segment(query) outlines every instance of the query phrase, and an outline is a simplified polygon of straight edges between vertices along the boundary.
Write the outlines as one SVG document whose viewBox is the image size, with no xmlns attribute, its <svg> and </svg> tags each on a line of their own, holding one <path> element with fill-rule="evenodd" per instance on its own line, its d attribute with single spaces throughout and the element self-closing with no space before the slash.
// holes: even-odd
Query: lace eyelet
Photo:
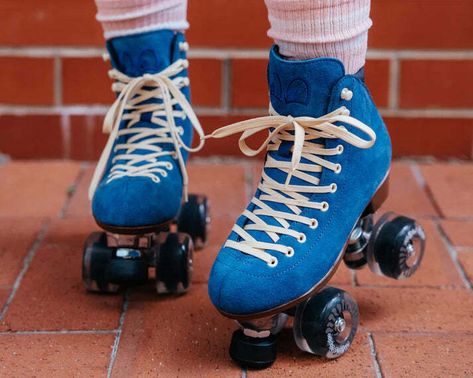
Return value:
<svg viewBox="0 0 473 378">
<path fill-rule="evenodd" d="M 306 242 L 306 238 L 307 239 L 305 234 L 301 233 L 300 233 L 297 240 L 298 240 L 299 244 L 300 242 L 301 244 Z"/>
<path fill-rule="evenodd" d="M 292 247 L 288 247 L 288 250 L 286 254 L 287 257 L 293 257 L 295 252 L 293 248 Z"/>
<path fill-rule="evenodd" d="M 181 42 L 180 41 L 179 46 L 180 51 L 188 51 L 189 47 L 189 44 L 186 42 Z"/>
<path fill-rule="evenodd" d="M 166 164 L 166 168 L 169 170 L 173 170 L 173 165 L 169 162 Z"/>
<path fill-rule="evenodd" d="M 321 210 L 324 212 L 328 211 L 329 207 L 329 206 L 328 202 L 324 202 L 326 201 L 322 202 L 322 206 Z"/>
<path fill-rule="evenodd" d="M 337 185 L 334 183 L 333 182 L 330 186 L 331 189 L 331 193 L 335 193 L 337 190 Z"/>
<path fill-rule="evenodd" d="M 353 97 L 353 92 L 347 88 L 343 88 L 340 95 L 341 99 L 348 101 L 350 101 Z"/>
<path fill-rule="evenodd" d="M 272 268 L 276 267 L 278 264 L 278 260 L 276 258 L 272 258 L 270 262 L 269 261 L 267 265 Z"/>
<path fill-rule="evenodd" d="M 344 150 L 344 146 L 340 144 L 340 145 L 337 146 L 337 150 L 338 154 L 342 154 Z"/>
<path fill-rule="evenodd" d="M 338 174 L 342 171 L 342 167 L 341 164 L 337 164 L 334 172 L 337 174 Z"/>
<path fill-rule="evenodd" d="M 311 224 L 308 226 L 312 229 L 316 229 L 318 226 L 318 222 L 317 220 L 313 218 L 312 220 L 311 218 Z"/>
</svg>

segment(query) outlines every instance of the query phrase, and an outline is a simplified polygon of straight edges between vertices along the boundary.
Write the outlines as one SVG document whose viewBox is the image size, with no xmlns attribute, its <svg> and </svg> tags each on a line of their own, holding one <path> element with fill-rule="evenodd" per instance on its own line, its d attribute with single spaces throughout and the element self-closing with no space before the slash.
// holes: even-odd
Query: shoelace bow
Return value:
<svg viewBox="0 0 473 378">
<path fill-rule="evenodd" d="M 341 166 L 324 159 L 319 156 L 329 156 L 343 153 L 343 146 L 339 145 L 335 148 L 329 148 L 317 143 L 316 138 L 340 139 L 356 147 L 366 149 L 371 147 L 376 139 L 376 134 L 369 126 L 350 116 L 347 108 L 341 107 L 319 118 L 283 116 L 279 115 L 270 104 L 269 115 L 232 124 L 216 130 L 205 138 L 221 138 L 240 133 L 239 147 L 246 156 L 255 156 L 267 147 L 268 151 L 277 151 L 282 141 L 293 142 L 291 162 L 279 161 L 268 155 L 264 168 L 276 168 L 288 174 L 284 184 L 279 183 L 267 175 L 263 169 L 262 179 L 257 187 L 261 193 L 258 199 L 255 195 L 251 201 L 256 207 L 251 211 L 245 210 L 242 215 L 252 222 L 242 227 L 235 224 L 232 230 L 240 237 L 239 241 L 227 240 L 226 246 L 260 259 L 273 267 L 277 265 L 277 258 L 265 251 L 272 250 L 291 257 L 294 253 L 293 248 L 276 243 L 282 235 L 290 235 L 302 243 L 306 240 L 305 234 L 290 229 L 290 221 L 302 223 L 314 228 L 318 226 L 317 219 L 301 216 L 302 208 L 312 208 L 327 212 L 329 204 L 325 202 L 312 202 L 303 194 L 328 193 L 336 191 L 336 184 L 320 187 L 318 178 L 310 174 L 321 172 L 324 167 L 337 173 L 341 172 Z M 269 135 L 261 145 L 254 149 L 248 146 L 247 139 L 264 130 L 269 131 Z M 274 243 L 258 242 L 248 231 L 253 230 L 266 232 Z M 359 137 L 342 126 L 335 126 L 338 121 L 359 129 L 368 136 L 367 140 Z M 266 202 L 282 203 L 293 212 L 278 211 L 271 208 Z M 290 185 L 291 177 L 297 177 L 310 185 Z M 260 217 L 270 216 L 278 222 L 277 226 L 268 224 Z M 301 162 L 302 157 L 312 164 Z"/>
<path fill-rule="evenodd" d="M 120 136 L 128 136 L 127 142 L 115 145 L 115 151 L 124 150 L 113 158 L 113 166 L 108 177 L 107 182 L 127 176 L 145 176 L 156 182 L 160 181 L 159 176 L 167 176 L 166 169 L 172 169 L 172 164 L 158 160 L 161 156 L 169 155 L 177 159 L 183 179 L 185 201 L 187 197 L 188 176 L 182 154 L 181 148 L 189 152 L 199 151 L 204 145 L 204 132 L 190 104 L 180 89 L 189 84 L 188 77 L 175 77 L 184 69 L 188 67 L 188 61 L 181 58 L 160 72 L 155 74 L 148 74 L 138 77 L 130 77 L 115 69 L 109 70 L 109 76 L 116 81 L 112 86 L 113 91 L 119 93 L 115 101 L 106 114 L 103 126 L 103 132 L 111 134 L 99 160 L 89 188 L 89 198 L 92 199 L 96 189 L 103 175 L 115 141 Z M 185 144 L 181 136 L 183 132 L 182 127 L 177 127 L 175 121 L 175 117 L 185 119 L 187 116 L 200 138 L 199 144 L 194 148 Z M 140 127 L 131 127 L 140 121 L 142 113 L 152 113 L 151 122 L 160 126 L 156 128 Z M 174 151 L 165 151 L 158 145 L 164 143 L 174 143 Z M 162 103 L 153 103 L 143 104 L 147 99 L 162 99 Z M 148 154 L 133 154 L 137 149 L 150 151 Z M 120 129 L 121 120 L 129 120 L 127 126 Z M 127 162 L 123 164 L 114 164 L 120 160 Z M 177 104 L 182 110 L 173 109 Z"/>
</svg>

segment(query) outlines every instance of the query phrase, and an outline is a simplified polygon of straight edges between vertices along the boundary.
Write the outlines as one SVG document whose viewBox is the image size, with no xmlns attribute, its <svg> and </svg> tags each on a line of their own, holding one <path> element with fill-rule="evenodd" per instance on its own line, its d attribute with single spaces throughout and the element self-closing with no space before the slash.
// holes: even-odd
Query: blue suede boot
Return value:
<svg viewBox="0 0 473 378">
<path fill-rule="evenodd" d="M 214 305 L 226 316 L 240 320 L 260 318 L 284 311 L 314 294 L 330 279 L 342 258 L 350 234 L 365 209 L 380 206 L 372 200 L 383 192 L 391 164 L 391 142 L 386 128 L 360 75 L 345 75 L 343 63 L 335 59 L 325 58 L 290 62 L 279 55 L 277 46 L 270 51 L 268 77 L 270 92 L 270 116 L 238 123 L 215 131 L 211 136 L 218 138 L 241 132 L 240 147 L 246 155 L 255 155 L 266 147 L 267 151 L 261 180 L 250 204 L 238 219 L 213 266 L 209 281 L 209 295 Z M 260 148 L 254 150 L 246 144 L 246 139 L 261 131 L 269 135 Z"/>
<path fill-rule="evenodd" d="M 151 231 L 175 218 L 179 211 L 183 195 L 187 195 L 187 175 L 185 166 L 189 152 L 201 147 L 191 148 L 193 127 L 201 137 L 203 132 L 190 104 L 190 96 L 186 54 L 188 47 L 183 34 L 169 29 L 115 38 L 107 41 L 107 48 L 113 68 L 109 73 L 115 81 L 112 88 L 117 94 L 116 100 L 105 117 L 104 129 L 110 136 L 97 167 L 89 190 L 93 214 L 98 224 L 106 230 L 117 233 L 143 233 Z"/>
</svg>

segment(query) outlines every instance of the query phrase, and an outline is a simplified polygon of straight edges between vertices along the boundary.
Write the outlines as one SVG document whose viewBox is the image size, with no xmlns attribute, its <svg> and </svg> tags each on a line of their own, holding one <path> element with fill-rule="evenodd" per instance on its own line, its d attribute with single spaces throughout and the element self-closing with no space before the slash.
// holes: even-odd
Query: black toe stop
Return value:
<svg viewBox="0 0 473 378">
<path fill-rule="evenodd" d="M 245 335 L 241 329 L 239 329 L 233 333 L 230 348 L 230 355 L 233 360 L 238 363 L 241 367 L 251 369 L 263 369 L 272 365 L 276 359 L 277 353 L 277 339 L 275 335 L 270 335 L 269 337 L 261 338 L 254 338 Z"/>
</svg>

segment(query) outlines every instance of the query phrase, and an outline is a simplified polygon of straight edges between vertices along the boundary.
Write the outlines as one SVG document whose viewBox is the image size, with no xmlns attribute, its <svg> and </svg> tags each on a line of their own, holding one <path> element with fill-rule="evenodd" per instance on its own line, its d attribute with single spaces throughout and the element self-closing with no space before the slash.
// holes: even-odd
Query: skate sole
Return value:
<svg viewBox="0 0 473 378">
<path fill-rule="evenodd" d="M 340 252 L 335 263 L 330 271 L 325 275 L 323 279 L 319 282 L 307 292 L 301 296 L 287 303 L 271 309 L 260 312 L 242 315 L 240 314 L 232 314 L 219 310 L 218 311 L 225 317 L 242 322 L 272 316 L 286 311 L 313 296 L 324 287 L 326 286 L 337 270 L 342 260 L 343 260 L 344 252 L 349 241 L 347 240 Z M 356 220 L 355 224 L 353 225 L 352 229 L 356 226 L 358 219 L 366 213 L 373 213 L 380 208 L 388 196 L 389 186 L 389 170 L 374 195 L 366 206 L 365 209 Z"/>
<path fill-rule="evenodd" d="M 132 227 L 115 226 L 104 224 L 95 219 L 97 225 L 105 231 L 114 234 L 134 235 L 138 235 L 154 233 L 159 233 L 163 231 L 167 231 L 172 223 L 172 221 L 169 221 L 159 224 L 142 226 Z"/>
</svg>

